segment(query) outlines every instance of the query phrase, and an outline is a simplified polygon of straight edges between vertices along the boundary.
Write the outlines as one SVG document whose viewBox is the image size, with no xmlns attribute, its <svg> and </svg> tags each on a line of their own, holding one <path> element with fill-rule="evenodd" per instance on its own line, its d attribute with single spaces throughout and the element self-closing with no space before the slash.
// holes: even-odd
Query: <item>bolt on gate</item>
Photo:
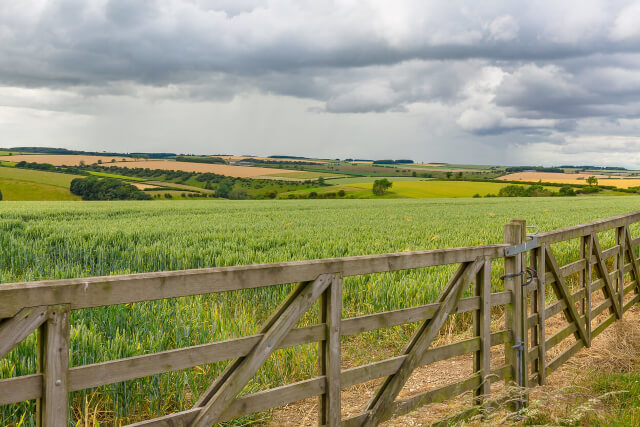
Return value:
<svg viewBox="0 0 640 427">
<path fill-rule="evenodd" d="M 191 409 L 134 424 L 138 426 L 206 426 L 318 396 L 318 425 L 373 426 L 426 405 L 471 392 L 476 406 L 470 413 L 492 402 L 491 383 L 514 382 L 521 387 L 514 410 L 527 403 L 526 389 L 534 384 L 545 384 L 545 378 L 596 337 L 640 299 L 640 277 L 637 252 L 640 237 L 632 238 L 629 226 L 640 221 L 640 211 L 595 222 L 527 236 L 525 220 L 515 220 L 506 225 L 504 244 L 282 263 L 20 283 L 0 285 L 0 353 L 0 359 L 35 330 L 38 334 L 38 373 L 0 379 L 0 405 L 35 399 L 38 426 L 66 426 L 69 418 L 68 396 L 70 392 L 227 360 L 233 360 L 202 395 Z M 69 367 L 69 316 L 70 310 L 271 286 L 288 283 L 299 283 L 255 335 L 88 365 Z M 342 277 L 456 264 L 458 266 L 436 301 L 431 304 L 354 317 L 342 318 Z M 275 349 L 318 342 L 318 375 L 313 378 L 246 395 L 240 393 Z M 400 355 L 348 369 L 341 369 L 341 337 L 416 322 L 421 322 Z M 470 355 L 472 375 L 410 396 L 399 394 L 416 368 Z M 382 378 L 376 392 L 362 412 L 344 418 L 341 413 L 341 391 L 347 387 Z M 471 313 L 473 336 L 447 345 L 433 345 L 449 317 L 461 313 Z M 579 239 L 579 259 L 559 267 L 552 244 Z M 503 288 L 492 292 L 492 260 L 504 259 Z M 317 300 L 320 306 L 318 324 L 302 327 L 295 325 Z M 549 335 L 546 331 L 547 320 L 562 313 L 566 324 Z M 598 234 L 611 229 L 615 234 L 614 245 L 603 251 Z M 505 355 L 498 367 L 492 367 L 491 348 L 500 347 Z M 505 312 L 503 325 L 492 321 L 491 312 Z M 560 352 L 551 351 L 571 336 L 575 340 Z M 572 288 L 567 279 L 577 275 Z M 471 286 L 471 296 L 463 297 Z"/>
</svg>

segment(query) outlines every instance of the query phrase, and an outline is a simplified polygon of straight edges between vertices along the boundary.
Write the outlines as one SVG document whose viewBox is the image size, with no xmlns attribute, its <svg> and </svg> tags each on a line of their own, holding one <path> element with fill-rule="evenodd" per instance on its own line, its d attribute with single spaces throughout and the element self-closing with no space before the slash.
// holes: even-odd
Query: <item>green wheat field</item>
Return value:
<svg viewBox="0 0 640 427">
<path fill-rule="evenodd" d="M 573 198 L 273 201 L 103 202 L 3 202 L 0 206 L 0 283 L 265 263 L 502 243 L 503 225 L 513 218 L 524 218 L 544 231 L 600 219 L 640 209 L 640 198 L 630 197 Z M 291 289 L 290 284 L 275 287 L 80 310 L 71 314 L 71 367 L 254 334 L 270 313 Z M 108 425 L 120 425 L 189 408 L 224 367 L 224 362 L 72 393 L 69 423 L 81 425 L 86 419 Z M 345 278 L 343 318 L 433 302 L 452 273 L 454 266 L 442 267 Z M 276 351 L 243 392 L 248 393 L 312 377 L 316 374 L 316 345 L 308 345 Z M 367 345 L 386 348 L 388 353 L 398 352 L 414 330 L 414 324 L 344 338 L 345 356 L 357 365 Z M 32 335 L 0 362 L 0 378 L 35 373 L 36 336 Z M 0 407 L 0 418 L 4 424 L 33 425 L 34 401 Z M 560 264 L 578 256 L 577 243 L 553 246 Z M 301 320 L 301 325 L 317 323 L 317 312 L 311 311 Z M 268 413 L 233 422 L 237 425 L 261 421 Z M 498 263 L 493 270 L 493 287 L 500 290 Z M 612 246 L 612 235 L 602 235 L 603 247 Z M 632 228 L 635 237 L 640 231 Z"/>
</svg>

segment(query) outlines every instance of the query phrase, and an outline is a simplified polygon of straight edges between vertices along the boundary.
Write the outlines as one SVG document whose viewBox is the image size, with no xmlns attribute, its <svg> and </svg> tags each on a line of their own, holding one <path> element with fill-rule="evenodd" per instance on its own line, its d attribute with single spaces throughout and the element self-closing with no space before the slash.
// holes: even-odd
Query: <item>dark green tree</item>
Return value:
<svg viewBox="0 0 640 427">
<path fill-rule="evenodd" d="M 385 178 L 374 181 L 373 188 L 373 192 L 374 194 L 379 196 L 384 195 L 384 194 L 388 189 L 392 187 L 392 182 Z"/>
</svg>

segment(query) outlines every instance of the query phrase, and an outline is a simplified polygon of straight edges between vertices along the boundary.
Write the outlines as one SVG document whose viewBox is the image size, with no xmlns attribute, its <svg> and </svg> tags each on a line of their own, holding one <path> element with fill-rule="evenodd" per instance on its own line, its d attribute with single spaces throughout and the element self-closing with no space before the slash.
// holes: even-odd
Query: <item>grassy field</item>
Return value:
<svg viewBox="0 0 640 427">
<path fill-rule="evenodd" d="M 502 242 L 503 225 L 514 217 L 522 217 L 543 231 L 637 210 L 637 198 L 585 198 L 382 200 L 264 201 L 113 202 L 53 203 L 40 202 L 3 204 L 0 225 L 0 283 L 8 282 L 247 264 L 439 248 Z M 72 316 L 71 367 L 242 336 L 254 332 L 291 288 L 284 286 L 75 311 Z M 197 397 L 224 368 L 224 362 L 71 394 L 74 424 L 87 413 L 96 414 L 101 423 L 116 425 L 189 408 Z M 451 266 L 345 278 L 344 317 L 432 303 L 452 273 Z M 310 345 L 276 351 L 244 391 L 254 391 L 313 376 L 316 363 L 316 347 Z M 414 329 L 411 325 L 344 338 L 346 363 L 358 363 L 358 352 L 374 342 L 388 353 L 400 350 Z M 35 335 L 31 336 L 0 362 L 0 378 L 35 372 Z M 0 418 L 7 423 L 17 422 L 27 409 L 32 410 L 34 402 L 1 407 Z M 560 264 L 578 253 L 576 247 L 555 247 Z M 303 317 L 302 324 L 315 323 L 317 314 L 312 312 Z M 606 235 L 602 240 L 605 247 L 612 245 L 612 236 Z M 499 286 L 498 269 L 494 271 L 494 286 Z M 34 422 L 27 416 L 25 425 Z"/>
<path fill-rule="evenodd" d="M 67 200 L 78 200 L 79 197 L 72 195 L 69 190 L 70 181 L 79 176 L 73 175 L 33 170 L 4 167 L 0 167 L 0 190 L 5 201 L 24 201 L 39 200 L 44 201 Z"/>
</svg>

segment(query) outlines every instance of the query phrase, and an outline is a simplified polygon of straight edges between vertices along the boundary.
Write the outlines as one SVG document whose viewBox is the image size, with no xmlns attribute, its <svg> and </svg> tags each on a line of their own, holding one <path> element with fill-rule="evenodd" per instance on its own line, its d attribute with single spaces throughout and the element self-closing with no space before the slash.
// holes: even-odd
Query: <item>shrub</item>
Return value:
<svg viewBox="0 0 640 427">
<path fill-rule="evenodd" d="M 524 187 L 519 185 L 509 185 L 504 187 L 499 190 L 498 195 L 500 197 L 524 197 L 526 196 Z"/>
<path fill-rule="evenodd" d="M 575 191 L 572 187 L 568 186 L 564 186 L 560 188 L 559 193 L 560 196 L 576 196 L 576 192 Z"/>
<path fill-rule="evenodd" d="M 376 180 L 373 185 L 373 191 L 374 195 L 382 196 L 388 189 L 392 187 L 392 182 L 391 182 L 385 178 L 377 180 Z"/>
</svg>

